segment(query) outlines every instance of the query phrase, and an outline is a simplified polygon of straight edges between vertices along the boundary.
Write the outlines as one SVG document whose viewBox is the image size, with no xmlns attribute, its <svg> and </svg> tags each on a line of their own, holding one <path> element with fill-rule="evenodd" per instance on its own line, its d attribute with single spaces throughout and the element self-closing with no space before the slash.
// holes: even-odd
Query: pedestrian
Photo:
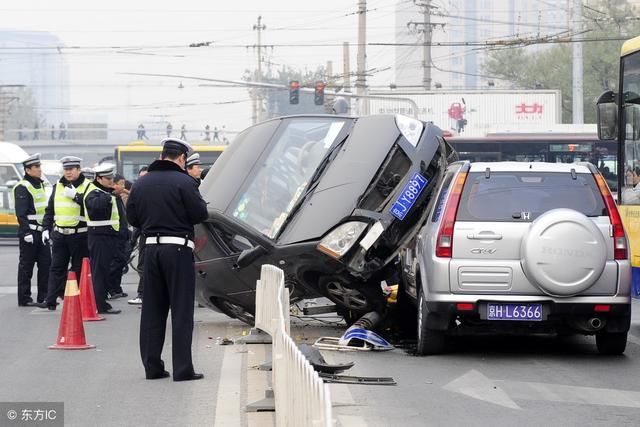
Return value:
<svg viewBox="0 0 640 427">
<path fill-rule="evenodd" d="M 219 133 L 219 131 L 217 127 L 214 127 L 213 134 L 213 139 L 214 143 L 215 141 L 220 142 Z"/>
<path fill-rule="evenodd" d="M 193 252 L 194 226 L 207 218 L 207 207 L 199 192 L 195 182 L 185 171 L 186 159 L 191 147 L 186 141 L 168 138 L 163 141 L 161 159 L 152 163 L 146 176 L 134 184 L 127 205 L 127 216 L 130 224 L 141 229 L 145 242 L 145 262 L 144 266 L 145 286 L 140 327 L 140 352 L 147 379 L 156 379 L 171 376 L 165 369 L 161 356 L 165 335 L 168 313 L 171 309 L 173 381 L 200 380 L 205 376 L 194 371 L 191 352 L 195 290 L 195 274 Z"/>
<path fill-rule="evenodd" d="M 120 223 L 116 245 L 116 249 L 111 260 L 109 288 L 107 290 L 109 301 L 129 296 L 124 292 L 121 286 L 123 273 L 131 254 L 131 237 L 127 220 L 125 207 L 129 195 L 129 191 L 126 187 L 126 181 L 123 175 L 116 174 L 113 183 L 113 193 L 117 206 Z"/>
<path fill-rule="evenodd" d="M 219 133 L 221 139 L 224 144 L 228 144 L 229 142 L 229 141 L 226 136 L 226 126 L 224 125 L 223 124 L 222 128 Z"/>
<path fill-rule="evenodd" d="M 33 140 L 39 140 L 39 126 L 37 120 L 34 125 L 33 134 Z"/>
<path fill-rule="evenodd" d="M 55 140 L 55 126 L 53 125 L 51 125 L 50 132 L 50 138 L 51 140 Z"/>
<path fill-rule="evenodd" d="M 186 141 L 187 141 L 186 132 L 187 134 L 186 126 L 184 123 L 181 127 L 181 134 L 180 139 Z"/>
<path fill-rule="evenodd" d="M 66 127 L 64 122 L 61 122 L 59 126 L 59 140 L 63 140 L 66 139 Z"/>
<path fill-rule="evenodd" d="M 63 296 L 69 263 L 71 260 L 71 268 L 80 278 L 82 259 L 88 257 L 87 234 L 88 230 L 85 217 L 83 198 L 90 182 L 84 176 L 81 172 L 81 159 L 73 156 L 66 156 L 61 159 L 63 170 L 63 176 L 54 187 L 46 208 L 43 222 L 42 243 L 47 244 L 51 238 L 52 246 L 52 259 L 49 273 L 47 295 L 45 302 L 40 307 L 56 311 L 56 298 Z"/>
<path fill-rule="evenodd" d="M 209 142 L 211 141 L 210 134 L 210 126 L 207 124 L 205 127 L 205 136 L 204 140 Z"/>
<path fill-rule="evenodd" d="M 119 314 L 121 310 L 113 308 L 107 301 L 107 291 L 112 288 L 110 272 L 112 259 L 117 251 L 118 236 L 121 224 L 116 199 L 113 194 L 114 169 L 116 165 L 108 164 L 102 164 L 93 168 L 96 176 L 94 181 L 89 185 L 84 197 L 84 203 L 88 228 L 88 244 L 93 286 L 98 313 L 111 314 Z"/>
<path fill-rule="evenodd" d="M 139 228 L 134 228 L 132 239 L 132 247 L 137 242 L 138 249 L 137 270 L 139 277 L 139 281 L 137 289 L 137 294 L 136 298 L 128 300 L 128 304 L 137 305 L 141 305 L 144 291 L 144 239 Z M 142 166 L 138 173 L 138 180 L 148 173 L 148 166 Z"/>
<path fill-rule="evenodd" d="M 45 300 L 47 292 L 47 284 L 51 259 L 50 246 L 42 241 L 43 222 L 47 199 L 45 188 L 45 181 L 41 180 L 42 175 L 40 158 L 41 154 L 37 153 L 22 161 L 25 171 L 23 179 L 16 184 L 13 189 L 16 216 L 18 221 L 19 255 L 18 276 L 18 306 L 30 306 L 41 304 Z M 37 304 L 33 302 L 31 295 L 31 281 L 35 264 L 37 264 L 38 271 L 37 276 Z"/>
<path fill-rule="evenodd" d="M 167 138 L 171 137 L 172 129 L 173 129 L 171 123 L 168 123 L 166 127 L 166 130 Z"/>
<path fill-rule="evenodd" d="M 137 139 L 140 140 L 147 139 L 148 141 L 148 137 L 146 135 L 146 131 L 143 124 L 141 124 L 143 123 L 139 124 L 137 131 Z"/>
<path fill-rule="evenodd" d="M 200 158 L 200 153 L 194 153 L 186 159 L 186 169 L 188 174 L 196 181 L 199 187 L 201 181 L 201 176 L 202 170 Z"/>
</svg>

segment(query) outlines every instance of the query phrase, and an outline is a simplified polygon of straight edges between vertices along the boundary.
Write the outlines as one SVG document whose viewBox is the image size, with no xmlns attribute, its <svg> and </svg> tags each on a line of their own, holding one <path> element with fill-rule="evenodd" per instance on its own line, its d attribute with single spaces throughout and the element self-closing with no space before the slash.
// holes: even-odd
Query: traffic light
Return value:
<svg viewBox="0 0 640 427">
<path fill-rule="evenodd" d="M 322 81 L 317 81 L 315 85 L 314 100 L 315 105 L 323 105 L 324 103 L 324 95 L 325 83 Z"/>
<path fill-rule="evenodd" d="M 292 104 L 297 104 L 299 103 L 299 99 L 300 85 L 298 81 L 290 81 L 289 88 L 289 103 Z"/>
</svg>

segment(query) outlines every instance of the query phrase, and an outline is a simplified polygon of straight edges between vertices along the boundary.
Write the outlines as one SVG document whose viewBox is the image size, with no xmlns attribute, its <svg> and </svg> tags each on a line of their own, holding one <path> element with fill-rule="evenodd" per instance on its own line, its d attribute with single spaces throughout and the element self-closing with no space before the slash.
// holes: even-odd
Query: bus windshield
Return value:
<svg viewBox="0 0 640 427">
<path fill-rule="evenodd" d="M 640 205 L 640 50 L 623 58 L 621 64 L 623 72 L 622 77 L 623 110 L 624 130 L 623 134 L 624 140 L 624 154 L 625 160 L 624 164 L 625 174 L 622 192 L 622 204 Z"/>
</svg>

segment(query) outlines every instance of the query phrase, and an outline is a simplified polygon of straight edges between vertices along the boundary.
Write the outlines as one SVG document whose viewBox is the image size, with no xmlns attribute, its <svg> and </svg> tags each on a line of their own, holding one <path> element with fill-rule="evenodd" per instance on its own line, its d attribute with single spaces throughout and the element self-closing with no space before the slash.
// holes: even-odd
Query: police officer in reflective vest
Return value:
<svg viewBox="0 0 640 427">
<path fill-rule="evenodd" d="M 89 186 L 85 193 L 84 200 L 85 211 L 88 228 L 88 243 L 93 285 L 97 308 L 99 313 L 112 314 L 119 314 L 121 310 L 113 308 L 106 300 L 111 278 L 110 270 L 111 262 L 118 247 L 118 233 L 120 229 L 120 218 L 115 197 L 112 193 L 115 174 L 114 170 L 115 166 L 111 164 L 102 164 L 93 168 L 95 179 Z"/>
<path fill-rule="evenodd" d="M 188 157 L 186 161 L 186 169 L 188 174 L 200 185 L 201 181 L 202 168 L 201 167 L 200 154 L 194 153 Z"/>
<path fill-rule="evenodd" d="M 54 187 L 47 206 L 43 223 L 42 242 L 47 243 L 51 237 L 53 254 L 49 275 L 47 297 L 42 307 L 51 310 L 56 310 L 56 298 L 63 295 L 69 263 L 71 261 L 72 269 L 80 279 L 82 257 L 88 257 L 87 236 L 87 227 L 84 214 L 83 197 L 90 182 L 80 172 L 81 159 L 73 156 L 62 157 L 63 176 Z"/>
<path fill-rule="evenodd" d="M 42 303 L 46 297 L 49 272 L 51 261 L 51 254 L 49 245 L 42 242 L 43 221 L 47 200 L 45 186 L 50 184 L 41 179 L 42 174 L 41 169 L 40 154 L 36 153 L 23 161 L 25 172 L 24 178 L 16 184 L 13 190 L 16 215 L 19 227 L 18 232 L 20 250 L 18 272 L 18 306 L 31 306 L 35 305 L 31 296 L 31 280 L 36 262 L 38 271 L 37 278 L 37 303 Z"/>
<path fill-rule="evenodd" d="M 168 311 L 171 310 L 173 379 L 177 381 L 196 380 L 204 376 L 194 372 L 191 347 L 192 342 L 195 284 L 194 260 L 192 251 L 194 247 L 194 226 L 208 217 L 206 205 L 199 192 L 197 184 L 185 171 L 186 158 L 191 148 L 188 143 L 179 139 L 168 138 L 163 141 L 161 159 L 151 164 L 145 177 L 137 181 L 132 188 L 127 205 L 127 215 L 130 225 L 142 229 L 145 245 L 144 277 L 145 285 L 140 328 L 140 351 L 147 379 L 165 378 L 171 375 L 165 370 L 161 355 L 164 342 Z"/>
</svg>

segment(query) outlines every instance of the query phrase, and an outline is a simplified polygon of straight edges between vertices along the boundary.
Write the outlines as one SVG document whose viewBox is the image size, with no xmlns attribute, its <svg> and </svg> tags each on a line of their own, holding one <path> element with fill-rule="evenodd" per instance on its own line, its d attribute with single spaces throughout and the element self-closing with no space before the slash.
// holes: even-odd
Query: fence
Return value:
<svg viewBox="0 0 640 427">
<path fill-rule="evenodd" d="M 284 285 L 284 275 L 282 270 L 272 265 L 262 265 L 260 280 L 257 284 L 256 297 L 256 327 L 273 337 L 272 381 L 275 401 L 276 426 L 331 426 L 333 422 L 331 401 L 329 388 L 318 375 L 290 337 L 289 294 Z"/>
</svg>

